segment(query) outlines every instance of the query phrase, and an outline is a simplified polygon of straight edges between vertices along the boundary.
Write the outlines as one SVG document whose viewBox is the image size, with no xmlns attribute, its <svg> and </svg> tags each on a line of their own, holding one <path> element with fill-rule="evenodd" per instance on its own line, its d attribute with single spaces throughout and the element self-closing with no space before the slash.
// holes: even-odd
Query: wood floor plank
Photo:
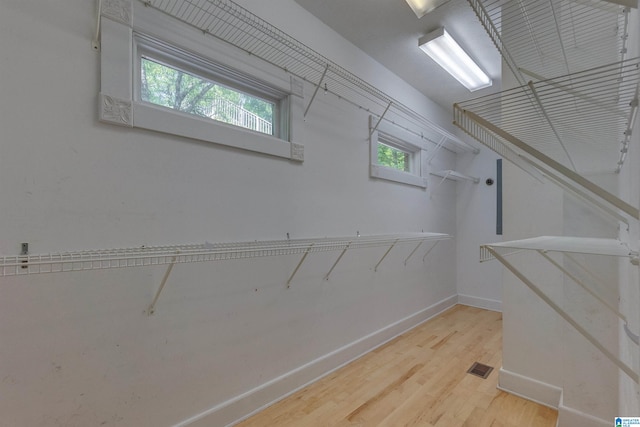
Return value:
<svg viewBox="0 0 640 427">
<path fill-rule="evenodd" d="M 400 336 L 346 366 L 240 423 L 236 427 L 352 427 L 357 426 L 404 427 L 555 427 L 557 411 L 497 390 L 498 370 L 502 363 L 502 319 L 499 313 L 458 305 Z M 475 361 L 495 367 L 486 380 L 466 372 Z"/>
</svg>

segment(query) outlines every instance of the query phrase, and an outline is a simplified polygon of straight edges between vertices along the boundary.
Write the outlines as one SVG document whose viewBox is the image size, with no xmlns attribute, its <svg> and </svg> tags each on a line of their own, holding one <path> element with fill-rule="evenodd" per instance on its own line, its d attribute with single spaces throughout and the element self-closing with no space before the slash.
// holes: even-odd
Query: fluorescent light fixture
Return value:
<svg viewBox="0 0 640 427">
<path fill-rule="evenodd" d="M 426 14 L 430 12 L 450 0 L 406 0 L 409 5 L 412 9 L 418 18 L 422 18 Z"/>
<path fill-rule="evenodd" d="M 443 27 L 420 38 L 418 44 L 421 49 L 437 63 L 448 72 L 470 91 L 473 91 L 491 86 L 492 81 L 446 31 Z"/>
</svg>

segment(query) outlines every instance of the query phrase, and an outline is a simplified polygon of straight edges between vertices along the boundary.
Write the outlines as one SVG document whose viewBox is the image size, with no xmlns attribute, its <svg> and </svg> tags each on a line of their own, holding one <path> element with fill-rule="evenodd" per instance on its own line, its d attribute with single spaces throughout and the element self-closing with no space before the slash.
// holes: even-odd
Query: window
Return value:
<svg viewBox="0 0 640 427">
<path fill-rule="evenodd" d="M 293 129 L 302 126 L 303 96 L 302 83 L 281 70 L 273 68 L 254 57 L 248 57 L 245 53 L 174 21 L 168 25 L 167 16 L 140 3 L 123 1 L 116 4 L 134 8 L 117 14 L 103 12 L 101 19 L 101 74 L 100 119 L 105 122 L 148 129 L 299 161 L 303 161 L 303 146 L 292 141 Z"/>
<path fill-rule="evenodd" d="M 213 81 L 189 73 L 174 67 L 160 63 L 154 59 L 143 56 L 141 60 L 140 98 L 143 101 L 173 109 L 190 114 L 215 120 L 270 135 L 274 135 L 274 112 L 276 105 L 273 101 L 265 100 L 219 84 Z"/>
<path fill-rule="evenodd" d="M 388 167 L 406 172 L 411 172 L 411 163 L 414 153 L 393 146 L 389 143 L 382 142 L 379 138 L 377 150 L 379 165 Z"/>
<path fill-rule="evenodd" d="M 178 49 L 144 35 L 135 36 L 138 57 L 136 74 L 139 91 L 136 95 L 140 101 L 146 102 L 200 117 L 206 118 L 287 140 L 287 128 L 277 121 L 280 116 L 287 113 L 288 94 L 243 73 L 240 73 L 225 66 Z"/>
<path fill-rule="evenodd" d="M 388 123 L 379 123 L 377 129 L 371 133 L 370 144 L 370 173 L 371 177 L 412 185 L 424 188 L 427 186 L 427 180 L 423 176 L 423 163 L 425 159 L 422 139 L 400 128 Z M 370 132 L 377 122 L 376 118 L 370 116 Z"/>
</svg>

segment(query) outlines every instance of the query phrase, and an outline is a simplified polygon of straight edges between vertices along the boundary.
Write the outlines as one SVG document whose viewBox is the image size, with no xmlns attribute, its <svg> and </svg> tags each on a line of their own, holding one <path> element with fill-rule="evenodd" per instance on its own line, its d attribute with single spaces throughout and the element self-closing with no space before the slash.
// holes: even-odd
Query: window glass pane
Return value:
<svg viewBox="0 0 640 427">
<path fill-rule="evenodd" d="M 221 85 L 206 79 L 160 63 L 145 57 L 141 57 L 141 100 L 201 117 L 205 117 L 270 135 L 274 134 L 273 128 L 275 104 L 260 98 Z"/>
<path fill-rule="evenodd" d="M 382 143 L 378 143 L 378 164 L 406 172 L 410 172 L 410 167 L 411 153 L 399 149 Z"/>
</svg>

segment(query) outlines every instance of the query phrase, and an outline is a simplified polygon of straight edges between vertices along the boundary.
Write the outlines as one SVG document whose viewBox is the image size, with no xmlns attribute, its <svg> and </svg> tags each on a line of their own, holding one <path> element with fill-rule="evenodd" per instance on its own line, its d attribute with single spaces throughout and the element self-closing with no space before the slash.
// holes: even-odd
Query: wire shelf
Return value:
<svg viewBox="0 0 640 427">
<path fill-rule="evenodd" d="M 328 251 L 386 246 L 402 243 L 448 240 L 449 235 L 440 233 L 407 233 L 405 234 L 285 240 L 223 243 L 212 243 L 115 249 L 105 249 L 33 255 L 17 255 L 0 257 L 0 276 L 7 276 L 106 269 L 214 261 L 301 254 Z"/>
<path fill-rule="evenodd" d="M 623 242 L 613 239 L 584 238 L 560 236 L 542 236 L 533 238 L 482 245 L 480 254 L 481 262 L 496 259 L 585 338 L 638 384 L 640 379 L 637 369 L 630 366 L 600 340 L 578 321 L 574 314 L 570 313 L 551 296 L 546 293 L 533 279 L 525 275 L 517 266 L 506 258 L 521 252 L 536 253 L 561 272 L 566 279 L 574 283 L 588 293 L 592 301 L 597 301 L 611 313 L 618 317 L 623 323 L 623 329 L 631 341 L 637 345 L 640 343 L 640 337 L 632 332 L 628 325 L 627 316 L 618 310 L 618 302 L 601 290 L 607 289 L 607 283 L 591 270 L 587 264 L 575 257 L 576 254 L 628 258 L 633 265 L 638 266 L 638 252 L 634 252 Z M 562 262 L 549 255 L 550 252 L 563 253 Z"/>
<path fill-rule="evenodd" d="M 405 129 L 437 145 L 444 136 L 447 148 L 452 151 L 478 151 L 454 135 L 387 94 L 335 63 L 279 29 L 230 0 L 139 0 L 144 4 L 171 16 L 207 34 L 232 45 L 279 68 L 292 75 L 311 83 L 322 90 L 395 124 L 394 117 L 407 121 L 419 129 Z"/>
<path fill-rule="evenodd" d="M 485 29 L 502 55 L 511 70 L 522 86 L 530 78 L 541 80 L 547 78 L 586 70 L 603 64 L 621 61 L 625 59 L 628 28 L 629 7 L 602 0 L 513 0 L 468 0 Z"/>
<path fill-rule="evenodd" d="M 454 170 L 444 170 L 440 171 L 431 171 L 430 174 L 440 177 L 444 179 L 447 179 L 459 182 L 464 181 L 470 181 L 477 184 L 479 182 L 479 178 L 463 174 Z"/>
<path fill-rule="evenodd" d="M 619 172 L 625 161 L 636 109 L 628 110 L 628 102 L 637 102 L 637 77 L 635 84 L 628 80 L 616 88 L 615 69 L 609 81 L 601 80 L 597 82 L 587 79 L 574 82 L 573 76 L 580 80 L 580 73 L 608 64 L 625 63 L 627 46 L 630 6 L 633 2 L 611 2 L 599 0 L 533 0 L 525 2 L 521 0 L 467 0 L 521 86 L 526 86 L 529 80 L 552 82 L 551 77 L 566 76 L 557 88 L 566 91 L 563 99 L 556 93 L 541 93 L 540 98 L 551 95 L 552 99 L 540 99 L 534 88 L 519 97 L 519 102 L 532 104 L 525 107 L 529 115 L 508 117 L 508 110 L 504 119 L 524 126 L 519 130 L 534 134 L 533 141 L 539 141 L 549 149 L 549 140 L 560 143 L 552 146 L 576 171 L 601 172 L 588 169 L 594 165 L 588 160 L 604 159 L 615 172 Z M 570 152 L 571 141 L 565 142 L 564 138 L 585 141 L 583 145 L 600 148 L 600 152 L 578 149 L 578 153 Z M 545 133 L 538 138 L 538 129 L 544 129 Z M 628 70 L 620 69 L 620 78 Z M 593 100 L 585 92 L 595 93 Z M 614 138 L 613 143 L 600 143 Z M 549 101 L 546 108 L 539 104 Z M 585 85 L 593 85 L 588 91 Z M 573 156 L 581 157 L 574 162 Z M 565 127 L 557 131 L 556 126 Z M 611 145 L 619 148 L 610 149 Z"/>
<path fill-rule="evenodd" d="M 459 103 L 454 105 L 454 124 L 483 144 L 530 173 L 532 168 L 552 177 L 552 181 L 558 183 L 573 181 L 614 205 L 614 209 L 620 209 L 638 220 L 638 210 L 587 180 L 584 175 L 620 172 L 625 160 L 638 109 L 638 88 L 640 81 L 640 58 L 635 58 L 552 79 L 534 82 L 495 94 Z"/>
<path fill-rule="evenodd" d="M 459 103 L 457 109 L 471 111 L 572 169 L 583 173 L 613 171 L 619 167 L 620 151 L 627 148 L 626 137 L 631 134 L 637 109 L 640 59 L 634 58 L 585 71 L 529 84 L 496 94 Z M 602 170 L 600 164 L 606 162 L 606 169 Z"/>
<path fill-rule="evenodd" d="M 613 239 L 597 238 L 587 238 L 560 236 L 542 236 L 526 239 L 495 243 L 481 246 L 480 251 L 480 262 L 484 262 L 496 259 L 487 248 L 489 247 L 503 256 L 511 255 L 528 250 L 540 251 L 609 256 L 622 257 L 633 259 L 638 257 L 638 253 L 631 250 L 628 245 L 621 241 Z"/>
</svg>

